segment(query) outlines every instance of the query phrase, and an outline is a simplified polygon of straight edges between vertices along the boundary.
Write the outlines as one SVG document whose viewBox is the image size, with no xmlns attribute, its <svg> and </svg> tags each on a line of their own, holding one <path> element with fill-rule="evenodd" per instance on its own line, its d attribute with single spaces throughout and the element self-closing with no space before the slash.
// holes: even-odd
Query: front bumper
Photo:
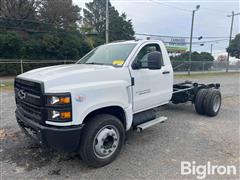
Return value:
<svg viewBox="0 0 240 180">
<path fill-rule="evenodd" d="M 17 110 L 16 111 L 16 115 L 17 121 L 22 130 L 28 135 L 32 138 L 38 143 L 44 146 L 50 147 L 56 150 L 63 151 L 72 152 L 78 150 L 80 142 L 81 133 L 83 126 L 84 125 L 65 127 L 61 127 L 42 125 L 38 123 L 33 121 L 30 119 L 26 117 Z"/>
</svg>

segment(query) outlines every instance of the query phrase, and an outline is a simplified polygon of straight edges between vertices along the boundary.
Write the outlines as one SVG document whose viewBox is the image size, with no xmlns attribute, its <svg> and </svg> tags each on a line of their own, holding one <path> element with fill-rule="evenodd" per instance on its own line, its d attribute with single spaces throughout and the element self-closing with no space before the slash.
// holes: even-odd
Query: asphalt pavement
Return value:
<svg viewBox="0 0 240 180">
<path fill-rule="evenodd" d="M 77 153 L 61 153 L 48 149 L 43 149 L 36 144 L 21 132 L 16 122 L 14 114 L 15 106 L 13 92 L 9 91 L 0 92 L 0 138 L 1 146 L 0 150 L 1 166 L 1 179 L 5 180 L 10 179 L 113 179 L 165 179 L 169 180 L 176 179 L 196 179 L 196 175 L 181 175 L 180 167 L 181 161 L 195 162 L 197 164 L 207 164 L 207 162 L 218 165 L 233 165 L 237 167 L 237 175 L 208 175 L 206 179 L 239 179 L 240 147 L 240 80 L 239 74 L 222 75 L 218 75 L 200 76 L 194 76 L 188 80 L 206 83 L 221 83 L 221 90 L 223 98 L 222 106 L 218 116 L 211 118 L 195 114 L 194 106 L 190 103 L 175 105 L 171 104 L 158 108 L 158 114 L 167 116 L 168 120 L 164 123 L 152 127 L 140 133 L 133 131 L 129 132 L 126 143 L 117 159 L 112 163 L 104 167 L 96 169 L 87 167 L 80 159 Z M 176 79 L 176 82 L 184 81 L 184 77 Z"/>
</svg>

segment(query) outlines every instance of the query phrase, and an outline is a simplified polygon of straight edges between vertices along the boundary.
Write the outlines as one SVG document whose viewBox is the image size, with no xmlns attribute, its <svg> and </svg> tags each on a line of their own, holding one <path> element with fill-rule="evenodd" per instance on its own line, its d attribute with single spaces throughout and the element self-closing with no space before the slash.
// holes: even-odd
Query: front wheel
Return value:
<svg viewBox="0 0 240 180">
<path fill-rule="evenodd" d="M 88 165 L 94 167 L 100 167 L 110 163 L 115 159 L 120 152 L 123 144 L 125 135 L 125 131 L 123 125 L 119 119 L 114 116 L 106 114 L 97 115 L 90 119 L 86 124 L 83 130 L 82 134 L 80 150 L 80 154 L 84 162 Z"/>
</svg>

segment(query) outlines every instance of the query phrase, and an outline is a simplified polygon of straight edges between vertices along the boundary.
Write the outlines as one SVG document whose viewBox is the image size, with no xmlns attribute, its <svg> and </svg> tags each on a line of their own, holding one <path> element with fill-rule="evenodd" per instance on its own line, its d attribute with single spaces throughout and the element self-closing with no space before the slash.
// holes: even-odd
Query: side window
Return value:
<svg viewBox="0 0 240 180">
<path fill-rule="evenodd" d="M 148 60 L 148 54 L 152 52 L 155 52 L 156 51 L 161 53 L 161 50 L 158 44 L 149 44 L 145 46 L 139 51 L 139 52 L 136 57 L 134 61 L 134 63 L 137 63 L 140 67 L 141 68 L 148 68 L 148 63 L 147 58 Z M 163 62 L 162 59 L 163 58 L 159 59 L 159 60 Z"/>
</svg>

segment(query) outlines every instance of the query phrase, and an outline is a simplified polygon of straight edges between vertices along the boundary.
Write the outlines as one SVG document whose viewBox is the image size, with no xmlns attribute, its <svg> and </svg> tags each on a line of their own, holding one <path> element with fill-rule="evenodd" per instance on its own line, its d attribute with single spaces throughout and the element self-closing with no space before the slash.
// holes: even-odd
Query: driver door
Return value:
<svg viewBox="0 0 240 180">
<path fill-rule="evenodd" d="M 152 43 L 143 46 L 138 52 L 132 64 L 131 73 L 133 80 L 134 78 L 133 93 L 133 112 L 135 113 L 155 107 L 168 102 L 169 100 L 169 89 L 172 84 L 170 84 L 171 80 L 169 82 L 169 74 L 165 73 L 166 69 L 164 65 L 164 61 L 162 56 L 159 60 L 162 64 L 161 68 L 152 70 L 148 68 L 148 54 L 155 51 L 162 53 L 161 50 L 160 45 L 156 43 Z M 138 67 L 136 68 L 133 67 L 137 64 Z"/>
</svg>

